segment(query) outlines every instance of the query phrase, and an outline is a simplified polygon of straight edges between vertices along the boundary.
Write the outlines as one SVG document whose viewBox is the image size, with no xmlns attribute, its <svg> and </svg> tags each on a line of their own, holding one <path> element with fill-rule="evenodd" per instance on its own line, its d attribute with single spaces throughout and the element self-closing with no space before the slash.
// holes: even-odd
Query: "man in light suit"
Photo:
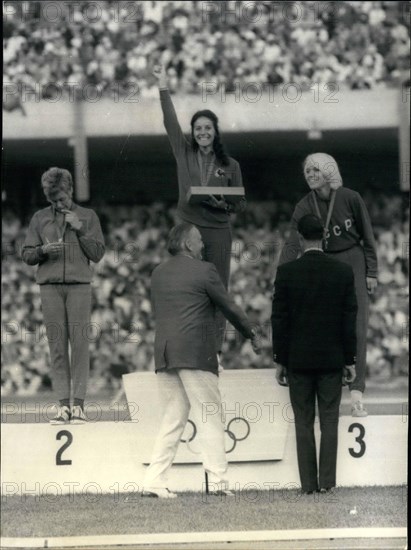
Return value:
<svg viewBox="0 0 411 550">
<path fill-rule="evenodd" d="M 220 413 L 203 418 L 203 404 L 215 403 L 221 412 L 221 398 L 218 386 L 217 336 L 215 313 L 217 307 L 244 337 L 250 339 L 255 352 L 260 353 L 255 330 L 246 316 L 228 294 L 213 264 L 201 260 L 203 247 L 201 235 L 196 227 L 188 223 L 181 223 L 172 229 L 169 236 L 168 250 L 172 257 L 152 271 L 151 294 L 153 309 L 156 319 L 155 362 L 160 399 L 165 409 L 153 452 L 151 463 L 146 472 L 142 496 L 173 498 L 177 495 L 167 490 L 167 475 L 174 458 L 190 412 L 197 427 L 200 440 L 203 464 L 211 482 L 220 486 L 219 494 L 231 494 L 228 488 L 224 427 Z"/>
<path fill-rule="evenodd" d="M 289 385 L 291 403 L 294 411 L 299 472 L 303 493 L 326 492 L 335 487 L 337 455 L 339 408 L 341 398 L 343 378 L 347 384 L 355 379 L 356 321 L 357 306 L 352 268 L 323 253 L 322 248 L 323 226 L 316 216 L 310 214 L 301 218 L 298 224 L 298 233 L 304 254 L 297 260 L 281 265 L 278 269 L 275 284 L 272 312 L 273 358 L 277 366 L 276 379 L 282 385 Z M 319 468 L 317 462 L 314 434 L 315 404 L 317 398 L 318 402 L 321 436 Z"/>
</svg>

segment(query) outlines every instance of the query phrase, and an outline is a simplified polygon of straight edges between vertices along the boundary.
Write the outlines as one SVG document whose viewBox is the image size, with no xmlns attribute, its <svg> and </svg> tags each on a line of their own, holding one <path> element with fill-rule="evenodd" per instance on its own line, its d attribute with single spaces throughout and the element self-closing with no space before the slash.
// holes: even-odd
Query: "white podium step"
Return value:
<svg viewBox="0 0 411 550">
<path fill-rule="evenodd" d="M 46 424 L 3 424 L 1 432 L 2 447 L 1 484 L 2 496 L 26 494 L 39 495 L 52 499 L 61 494 L 81 494 L 92 502 L 101 493 L 111 493 L 116 498 L 124 498 L 123 493 L 128 493 L 130 499 L 140 491 L 145 465 L 149 458 L 155 434 L 146 431 L 143 422 L 99 422 L 80 425 L 53 426 Z M 340 417 L 337 480 L 339 486 L 399 485 L 407 483 L 407 443 L 408 417 L 396 416 L 371 416 L 361 419 Z M 230 462 L 229 475 L 231 486 L 236 490 L 259 489 L 285 489 L 299 486 L 294 425 L 282 418 L 284 436 L 284 448 L 280 459 L 255 461 Z M 181 462 L 172 466 L 169 487 L 178 491 L 199 491 L 203 489 L 204 475 L 198 454 L 193 454 L 193 459 L 186 459 L 190 453 L 181 448 Z M 267 433 L 267 442 L 274 441 Z M 316 422 L 317 437 L 319 427 Z"/>
</svg>

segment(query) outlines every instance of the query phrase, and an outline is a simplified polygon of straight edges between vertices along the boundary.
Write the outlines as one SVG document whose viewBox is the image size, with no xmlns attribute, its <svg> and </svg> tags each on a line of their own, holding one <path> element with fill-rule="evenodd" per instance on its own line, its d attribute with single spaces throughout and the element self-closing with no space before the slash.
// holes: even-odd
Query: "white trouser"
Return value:
<svg viewBox="0 0 411 550">
<path fill-rule="evenodd" d="M 144 488 L 167 488 L 167 475 L 171 466 L 188 419 L 189 413 L 197 428 L 203 465 L 211 483 L 219 483 L 228 488 L 227 475 L 227 461 L 225 449 L 225 435 L 221 412 L 221 397 L 218 386 L 218 376 L 210 372 L 191 369 L 177 369 L 168 371 L 158 372 L 156 376 L 160 399 L 163 409 L 163 414 L 153 451 L 151 462 L 145 473 Z M 206 415 L 205 410 L 206 404 L 212 404 L 212 410 L 218 410 L 218 414 Z"/>
</svg>

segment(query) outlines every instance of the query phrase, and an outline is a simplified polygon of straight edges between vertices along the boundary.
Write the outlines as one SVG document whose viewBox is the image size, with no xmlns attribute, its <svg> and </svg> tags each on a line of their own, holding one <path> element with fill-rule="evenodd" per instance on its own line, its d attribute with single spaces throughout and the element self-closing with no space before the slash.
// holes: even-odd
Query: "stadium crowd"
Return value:
<svg viewBox="0 0 411 550">
<path fill-rule="evenodd" d="M 127 372 L 153 370 L 154 323 L 149 295 L 151 271 L 167 256 L 166 243 L 169 230 L 176 221 L 175 209 L 165 204 L 155 203 L 149 206 L 107 206 L 98 212 L 103 222 L 107 247 L 105 257 L 95 268 L 93 287 L 94 301 L 91 324 L 84 336 L 89 339 L 91 352 L 90 394 L 105 391 L 115 392 L 121 385 L 121 375 Z M 285 202 L 249 203 L 246 212 L 236 215 L 232 259 L 231 292 L 237 302 L 258 326 L 263 343 L 263 354 L 257 357 L 253 355 L 250 344 L 228 326 L 223 350 L 224 368 L 263 368 L 272 366 L 270 324 L 271 298 L 277 263 L 292 211 L 292 204 Z M 401 196 L 372 195 L 365 196 L 377 240 L 380 271 L 377 292 L 372 298 L 368 347 L 368 378 L 385 383 L 408 375 L 408 253 L 409 211 L 404 208 Z M 34 281 L 34 269 L 20 261 L 19 252 L 26 231 L 11 210 L 5 209 L 2 224 L 2 350 L 1 395 L 30 395 L 50 388 L 48 348 L 41 310 L 39 288 Z"/>
<path fill-rule="evenodd" d="M 314 84 L 336 83 L 351 89 L 364 89 L 399 84 L 408 68 L 410 47 L 408 3 L 396 1 L 281 2 L 255 1 L 200 2 L 194 1 L 146 1 L 122 2 L 103 1 L 85 2 L 3 2 L 4 56 L 3 77 L 4 83 L 18 83 L 44 98 L 55 97 L 55 88 L 83 87 L 89 85 L 101 93 L 115 98 L 122 94 L 158 95 L 150 67 L 159 60 L 168 67 L 172 92 L 198 93 L 198 82 L 214 82 L 229 92 L 249 82 L 267 86 L 294 83 L 305 90 Z"/>
</svg>

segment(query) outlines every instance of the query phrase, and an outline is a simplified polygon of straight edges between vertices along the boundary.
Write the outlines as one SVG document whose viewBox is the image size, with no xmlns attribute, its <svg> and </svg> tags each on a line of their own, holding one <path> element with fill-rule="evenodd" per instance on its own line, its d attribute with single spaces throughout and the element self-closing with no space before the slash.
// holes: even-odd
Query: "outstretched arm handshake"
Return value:
<svg viewBox="0 0 411 550">
<path fill-rule="evenodd" d="M 256 329 L 252 329 L 252 334 L 251 343 L 254 353 L 258 355 L 261 354 L 261 345 L 259 337 L 257 332 Z"/>
</svg>

